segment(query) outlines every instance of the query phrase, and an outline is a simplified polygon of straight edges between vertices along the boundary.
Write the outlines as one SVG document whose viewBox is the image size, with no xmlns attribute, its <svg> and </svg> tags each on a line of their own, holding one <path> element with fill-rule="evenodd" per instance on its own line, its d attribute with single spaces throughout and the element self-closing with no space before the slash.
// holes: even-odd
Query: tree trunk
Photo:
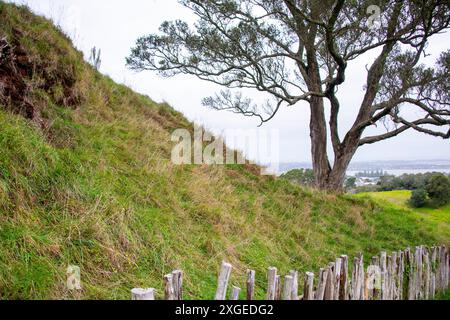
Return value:
<svg viewBox="0 0 450 320">
<path fill-rule="evenodd" d="M 328 180 L 331 170 L 327 153 L 327 133 L 325 116 L 323 98 L 319 97 L 312 97 L 310 104 L 311 113 L 310 124 L 311 149 L 313 168 L 315 179 L 315 184 L 318 189 L 327 189 L 328 185 Z"/>
<path fill-rule="evenodd" d="M 324 175 L 320 174 L 321 173 L 316 174 L 316 167 L 320 167 L 313 165 L 314 171 L 316 175 L 316 186 L 321 189 L 326 190 L 337 192 L 341 192 L 344 184 L 348 167 L 358 147 L 357 138 L 355 142 L 342 148 L 335 156 L 333 168 L 328 171 L 328 174 Z"/>
<path fill-rule="evenodd" d="M 346 176 L 346 172 L 350 162 L 354 154 L 353 152 L 348 152 L 338 155 L 335 160 L 332 171 L 331 171 L 329 176 L 327 185 L 327 189 L 332 190 L 338 191 L 342 191 Z"/>
<path fill-rule="evenodd" d="M 310 124 L 311 149 L 313 168 L 315 180 L 315 186 L 320 189 L 338 192 L 342 191 L 346 176 L 346 172 L 351 160 L 357 149 L 360 135 L 356 135 L 347 141 L 347 143 L 340 148 L 339 152 L 335 155 L 333 167 L 331 168 L 327 153 L 327 129 L 324 108 L 323 98 L 317 97 L 312 97 L 310 104 L 311 113 Z"/>
</svg>

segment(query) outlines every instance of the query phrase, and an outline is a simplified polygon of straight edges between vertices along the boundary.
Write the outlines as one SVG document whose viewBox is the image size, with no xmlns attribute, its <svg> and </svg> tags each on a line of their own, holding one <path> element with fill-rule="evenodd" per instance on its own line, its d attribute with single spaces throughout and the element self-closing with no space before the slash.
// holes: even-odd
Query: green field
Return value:
<svg viewBox="0 0 450 320">
<path fill-rule="evenodd" d="M 358 198 L 370 198 L 375 200 L 384 205 L 389 204 L 393 207 L 405 210 L 412 216 L 414 216 L 428 224 L 435 226 L 437 232 L 446 234 L 450 237 L 450 204 L 439 208 L 424 207 L 420 208 L 414 208 L 409 205 L 408 201 L 411 195 L 411 191 L 407 190 L 397 190 L 393 191 L 377 192 L 361 193 L 354 196 Z"/>
</svg>

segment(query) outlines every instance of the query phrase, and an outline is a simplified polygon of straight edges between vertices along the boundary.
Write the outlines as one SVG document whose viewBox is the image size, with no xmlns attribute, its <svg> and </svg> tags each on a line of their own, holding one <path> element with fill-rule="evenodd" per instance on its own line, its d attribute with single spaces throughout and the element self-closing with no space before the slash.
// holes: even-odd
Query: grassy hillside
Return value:
<svg viewBox="0 0 450 320">
<path fill-rule="evenodd" d="M 82 60 L 82 55 L 73 48 L 69 40 L 48 21 L 33 15 L 25 8 L 0 2 L 0 40 L 4 35 L 13 48 L 15 60 L 0 60 L 0 81 L 3 85 L 0 95 L 0 298 L 5 299 L 99 299 L 128 299 L 130 287 L 156 287 L 161 295 L 163 275 L 177 268 L 185 270 L 185 292 L 187 298 L 212 298 L 215 289 L 217 269 L 223 259 L 235 265 L 231 282 L 243 286 L 243 276 L 247 267 L 257 270 L 258 297 L 264 296 L 266 267 L 276 265 L 283 274 L 293 267 L 301 271 L 316 270 L 342 253 L 353 255 L 360 251 L 373 255 L 382 249 L 393 250 L 416 244 L 449 243 L 448 228 L 441 227 L 442 221 L 425 220 L 408 210 L 376 203 L 371 200 L 326 194 L 301 188 L 271 177 L 260 176 L 254 166 L 176 166 L 170 163 L 171 147 L 170 134 L 174 128 L 192 128 L 191 124 L 167 105 L 156 103 L 96 72 Z M 75 293 L 66 290 L 66 273 L 67 264 L 80 265 L 83 290 Z"/>
</svg>

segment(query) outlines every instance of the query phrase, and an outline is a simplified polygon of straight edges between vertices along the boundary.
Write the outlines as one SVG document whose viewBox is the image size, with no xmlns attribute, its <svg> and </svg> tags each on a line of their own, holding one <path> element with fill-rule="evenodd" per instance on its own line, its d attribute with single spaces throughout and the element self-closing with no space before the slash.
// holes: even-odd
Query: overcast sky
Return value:
<svg viewBox="0 0 450 320">
<path fill-rule="evenodd" d="M 100 71 L 112 77 L 115 81 L 123 83 L 137 91 L 148 95 L 156 101 L 167 101 L 176 109 L 184 113 L 188 119 L 202 124 L 217 134 L 228 128 L 255 129 L 259 123 L 257 120 L 229 113 L 209 110 L 201 105 L 201 99 L 218 91 L 218 87 L 190 76 L 179 76 L 165 80 L 152 72 L 134 73 L 125 67 L 125 58 L 139 36 L 157 32 L 160 24 L 165 20 L 181 19 L 193 22 L 192 14 L 174 0 L 18 0 L 13 2 L 29 5 L 35 12 L 51 18 L 72 38 L 76 46 L 88 56 L 89 50 L 94 46 L 102 49 L 102 63 Z M 449 141 L 410 131 L 395 138 L 360 148 L 355 156 L 354 161 L 387 160 L 407 160 L 450 159 L 450 146 Z M 262 130 L 279 130 L 280 144 L 280 162 L 295 162 L 310 161 L 309 122 L 309 113 L 307 105 L 301 104 L 282 109 L 272 121 L 264 125 Z M 365 65 L 371 62 L 371 57 L 365 56 L 349 65 L 346 84 L 339 88 L 342 109 L 340 117 L 341 135 L 345 133 L 354 119 L 363 93 L 363 85 L 366 75 Z M 428 52 L 435 55 L 448 48 L 450 41 L 450 33 L 436 37 L 430 44 Z M 382 127 L 371 129 L 370 133 L 380 133 L 386 130 Z M 251 97 L 258 98 L 256 94 Z"/>
</svg>

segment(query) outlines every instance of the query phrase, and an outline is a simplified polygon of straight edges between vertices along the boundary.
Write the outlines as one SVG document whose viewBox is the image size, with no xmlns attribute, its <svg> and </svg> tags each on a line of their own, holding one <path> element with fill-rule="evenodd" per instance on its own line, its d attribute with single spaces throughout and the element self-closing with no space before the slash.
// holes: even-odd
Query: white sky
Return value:
<svg viewBox="0 0 450 320">
<path fill-rule="evenodd" d="M 165 80 L 152 72 L 134 73 L 126 68 L 125 60 L 138 37 L 151 33 L 156 33 L 160 24 L 165 20 L 183 19 L 193 21 L 192 13 L 173 0 L 15 0 L 14 2 L 28 5 L 37 13 L 50 17 L 73 39 L 75 44 L 88 58 L 90 49 L 94 46 L 102 49 L 102 63 L 100 71 L 110 76 L 116 81 L 127 85 L 139 92 L 147 94 L 156 101 L 167 101 L 176 109 L 184 113 L 188 119 L 202 124 L 215 133 L 219 133 L 226 129 L 255 129 L 259 123 L 256 119 L 249 118 L 229 113 L 210 110 L 201 105 L 201 99 L 218 91 L 220 87 L 197 79 L 191 76 L 179 76 Z M 355 161 L 386 160 L 407 160 L 450 159 L 449 140 L 424 135 L 411 130 L 395 138 L 360 148 L 355 157 Z M 307 105 L 300 104 L 295 106 L 282 109 L 272 121 L 264 125 L 262 130 L 278 130 L 280 138 L 280 162 L 295 162 L 310 161 L 309 122 L 309 113 Z M 342 111 L 340 116 L 341 134 L 345 133 L 353 121 L 363 93 L 362 87 L 366 76 L 365 66 L 370 62 L 369 57 L 364 57 L 349 65 L 346 82 L 339 90 Z M 436 37 L 430 44 L 428 52 L 436 54 L 448 48 L 450 41 L 450 33 Z M 371 129 L 370 133 L 381 133 L 386 130 L 382 127 Z M 252 97 L 257 98 L 257 93 Z"/>
</svg>

